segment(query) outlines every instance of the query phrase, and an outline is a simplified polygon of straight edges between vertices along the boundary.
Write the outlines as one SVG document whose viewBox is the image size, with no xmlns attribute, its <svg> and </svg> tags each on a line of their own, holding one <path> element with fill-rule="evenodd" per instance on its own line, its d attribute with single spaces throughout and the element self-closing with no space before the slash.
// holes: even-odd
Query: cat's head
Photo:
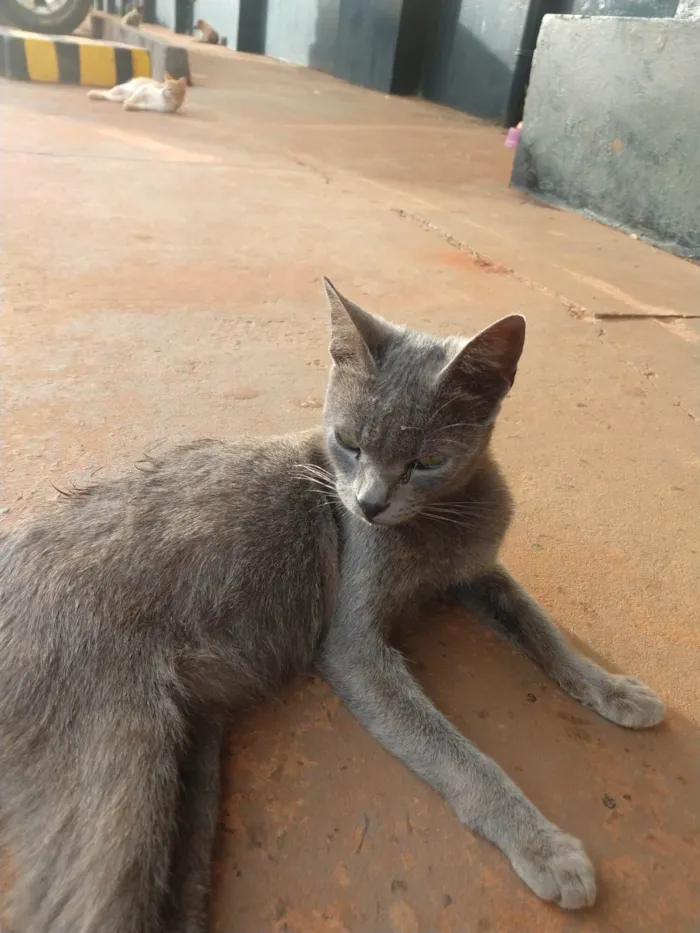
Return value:
<svg viewBox="0 0 700 933">
<path fill-rule="evenodd" d="M 339 294 L 328 280 L 324 280 L 331 311 L 331 368 L 324 411 L 326 442 L 336 477 L 336 488 L 341 501 L 351 512 L 379 526 L 398 525 L 418 516 L 426 507 L 462 488 L 487 446 L 502 400 L 512 386 L 524 342 L 526 321 L 518 314 L 501 319 L 469 340 L 457 338 L 439 339 L 395 326 L 367 312 Z"/>
<path fill-rule="evenodd" d="M 177 109 L 181 106 L 185 99 L 187 88 L 187 77 L 181 77 L 176 79 L 166 72 L 164 83 L 164 94 L 169 97 Z"/>
</svg>

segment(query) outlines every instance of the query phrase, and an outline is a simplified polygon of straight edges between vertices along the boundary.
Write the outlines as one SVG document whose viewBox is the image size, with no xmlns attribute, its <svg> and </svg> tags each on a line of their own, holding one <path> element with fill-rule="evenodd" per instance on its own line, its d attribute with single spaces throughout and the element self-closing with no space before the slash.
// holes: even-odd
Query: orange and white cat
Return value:
<svg viewBox="0 0 700 933">
<path fill-rule="evenodd" d="M 185 99 L 187 84 L 187 78 L 183 77 L 175 79 L 167 75 L 162 83 L 151 78 L 139 77 L 105 91 L 93 89 L 89 91 L 87 96 L 91 99 L 121 102 L 125 110 L 145 110 L 166 113 L 174 113 L 181 107 Z"/>
</svg>

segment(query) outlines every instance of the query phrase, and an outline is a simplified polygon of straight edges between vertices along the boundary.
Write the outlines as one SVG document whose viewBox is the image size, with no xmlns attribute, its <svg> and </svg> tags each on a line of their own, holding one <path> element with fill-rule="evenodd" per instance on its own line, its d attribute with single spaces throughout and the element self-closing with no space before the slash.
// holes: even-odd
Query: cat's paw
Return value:
<svg viewBox="0 0 700 933">
<path fill-rule="evenodd" d="M 648 728 L 657 725 L 665 718 L 665 706 L 659 697 L 647 686 L 635 678 L 623 675 L 607 675 L 597 684 L 586 704 L 604 717 L 621 726 L 634 729 Z"/>
<path fill-rule="evenodd" d="M 553 902 L 565 909 L 579 909 L 593 905 L 596 897 L 596 885 L 594 868 L 587 856 L 580 841 L 552 826 L 538 831 L 534 837 L 519 845 L 517 852 L 510 857 L 511 864 L 518 875 L 539 898 Z"/>
</svg>

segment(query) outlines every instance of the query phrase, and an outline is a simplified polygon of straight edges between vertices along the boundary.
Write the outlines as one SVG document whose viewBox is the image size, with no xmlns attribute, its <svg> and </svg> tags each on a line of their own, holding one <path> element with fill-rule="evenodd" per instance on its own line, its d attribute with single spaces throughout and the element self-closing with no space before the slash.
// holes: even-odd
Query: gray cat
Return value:
<svg viewBox="0 0 700 933">
<path fill-rule="evenodd" d="M 15 929 L 33 933 L 202 933 L 206 930 L 210 861 L 217 816 L 219 759 L 225 720 L 246 704 L 314 664 L 368 730 L 451 803 L 466 826 L 498 846 L 535 894 L 566 908 L 586 907 L 595 899 L 594 871 L 580 843 L 547 821 L 497 765 L 466 741 L 423 693 L 388 637 L 422 613 L 431 601 L 450 596 L 517 644 L 571 695 L 619 725 L 639 729 L 661 722 L 665 707 L 652 691 L 633 678 L 609 674 L 574 651 L 531 597 L 496 562 L 512 509 L 508 490 L 488 448 L 500 403 L 512 385 L 524 341 L 525 322 L 520 316 L 508 316 L 470 339 L 436 339 L 399 328 L 365 312 L 326 284 L 332 317 L 331 366 L 323 430 L 289 437 L 224 443 L 206 440 L 179 448 L 118 481 L 85 489 L 0 541 L 0 810 L 18 878 L 12 902 Z"/>
</svg>

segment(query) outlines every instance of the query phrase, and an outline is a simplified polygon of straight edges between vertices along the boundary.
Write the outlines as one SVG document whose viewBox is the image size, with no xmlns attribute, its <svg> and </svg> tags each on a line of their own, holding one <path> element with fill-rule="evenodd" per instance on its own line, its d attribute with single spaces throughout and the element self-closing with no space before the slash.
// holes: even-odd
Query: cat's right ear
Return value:
<svg viewBox="0 0 700 933">
<path fill-rule="evenodd" d="M 391 338 L 392 332 L 391 325 L 365 311 L 338 292 L 329 279 L 324 277 L 323 282 L 330 308 L 331 318 L 331 337 L 329 351 L 334 362 L 339 365 L 350 365 L 368 367 L 375 370 L 381 356 L 382 350 Z"/>
<path fill-rule="evenodd" d="M 518 364 L 524 345 L 526 325 L 525 318 L 517 313 L 503 318 L 483 330 L 466 343 L 462 349 L 444 368 L 438 378 L 442 381 L 456 380 L 480 395 L 501 398 L 507 394 L 514 382 Z"/>
</svg>

